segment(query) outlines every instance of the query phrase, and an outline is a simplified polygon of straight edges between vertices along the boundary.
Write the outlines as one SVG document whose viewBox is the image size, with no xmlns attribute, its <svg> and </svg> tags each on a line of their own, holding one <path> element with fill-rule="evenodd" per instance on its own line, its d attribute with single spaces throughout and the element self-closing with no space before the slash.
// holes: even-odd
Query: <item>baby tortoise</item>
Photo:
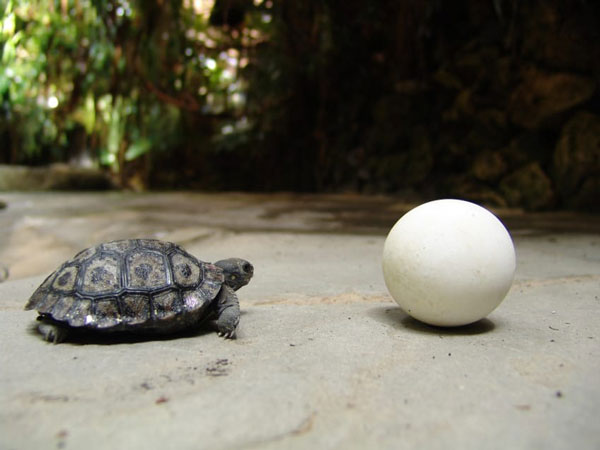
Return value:
<svg viewBox="0 0 600 450">
<path fill-rule="evenodd" d="M 38 330 L 47 341 L 58 343 L 64 340 L 71 329 L 90 329 L 107 332 L 122 331 L 147 334 L 167 334 L 198 326 L 206 321 L 213 321 L 220 335 L 226 338 L 234 338 L 240 315 L 239 304 L 235 291 L 249 283 L 254 273 L 253 265 L 243 259 L 233 258 L 222 260 L 212 264 L 198 260 L 176 244 L 152 239 L 132 239 L 108 242 L 84 250 L 63 264 L 42 283 L 27 302 L 25 310 L 38 310 Z"/>
</svg>

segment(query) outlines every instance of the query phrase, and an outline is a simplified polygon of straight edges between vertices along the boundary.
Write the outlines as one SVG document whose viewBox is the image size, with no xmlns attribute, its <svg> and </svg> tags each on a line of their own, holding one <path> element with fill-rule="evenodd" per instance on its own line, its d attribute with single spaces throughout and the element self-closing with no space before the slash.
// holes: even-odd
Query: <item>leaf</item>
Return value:
<svg viewBox="0 0 600 450">
<path fill-rule="evenodd" d="M 88 134 L 92 134 L 94 130 L 95 126 L 96 119 L 95 112 L 95 104 L 94 99 L 92 95 L 88 95 L 85 100 L 85 103 L 80 107 L 73 113 L 72 118 L 83 125 L 85 129 Z"/>
<path fill-rule="evenodd" d="M 1 22 L 0 26 L 2 33 L 5 37 L 10 37 L 14 34 L 16 21 L 15 20 L 15 12 L 10 12 L 12 8 L 12 2 L 10 2 L 6 9 L 6 15 Z"/>
<path fill-rule="evenodd" d="M 137 158 L 150 151 L 152 147 L 152 143 L 149 139 L 145 138 L 141 138 L 130 145 L 125 154 L 125 161 L 131 161 Z"/>
</svg>

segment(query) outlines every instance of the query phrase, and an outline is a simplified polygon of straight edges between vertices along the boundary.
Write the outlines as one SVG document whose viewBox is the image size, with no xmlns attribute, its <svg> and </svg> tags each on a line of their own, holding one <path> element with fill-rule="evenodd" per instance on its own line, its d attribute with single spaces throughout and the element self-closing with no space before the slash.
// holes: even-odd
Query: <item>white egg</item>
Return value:
<svg viewBox="0 0 600 450">
<path fill-rule="evenodd" d="M 508 292 L 513 282 L 516 264 L 514 245 L 508 232 L 499 219 L 486 209 L 473 203 L 460 200 L 446 199 L 425 203 L 406 213 L 393 227 L 386 238 L 383 254 L 383 272 L 386 285 L 393 298 L 407 314 L 423 322 L 438 326 L 457 326 L 469 324 L 485 317 L 500 304 Z"/>
</svg>

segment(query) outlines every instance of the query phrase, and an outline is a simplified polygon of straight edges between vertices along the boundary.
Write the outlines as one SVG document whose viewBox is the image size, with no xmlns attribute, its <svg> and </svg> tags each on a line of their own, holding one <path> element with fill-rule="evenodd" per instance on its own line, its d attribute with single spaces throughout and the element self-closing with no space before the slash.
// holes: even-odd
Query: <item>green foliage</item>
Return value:
<svg viewBox="0 0 600 450">
<path fill-rule="evenodd" d="M 185 1 L 153 2 L 129 0 L 19 0 L 0 5 L 0 100 L 1 104 L 0 141 L 0 162 L 36 164 L 80 158 L 84 152 L 95 163 L 109 167 L 116 173 L 123 173 L 126 164 L 154 153 L 179 151 L 194 145 L 194 141 L 205 141 L 204 134 L 215 135 L 215 149 L 220 149 L 222 127 L 244 115 L 244 85 L 239 69 L 247 62 L 247 49 L 261 39 L 260 27 L 218 28 L 209 26 L 210 2 Z M 201 117 L 208 125 L 193 131 L 189 125 L 192 117 Z M 253 9 L 252 3 L 246 2 L 246 8 Z M 83 139 L 73 139 L 74 135 L 83 135 Z M 250 24 L 254 19 L 244 13 Z"/>
<path fill-rule="evenodd" d="M 460 0 L 454 2 L 401 0 L 313 0 L 301 1 L 265 0 L 0 0 L 0 162 L 38 164 L 56 161 L 88 161 L 112 171 L 124 185 L 159 187 L 317 191 L 342 189 L 370 192 L 423 192 L 494 201 L 502 205 L 509 187 L 525 178 L 522 168 L 535 162 L 543 174 L 554 183 L 552 161 L 559 131 L 571 114 L 582 108 L 598 116 L 600 103 L 594 83 L 600 70 L 599 2 L 571 2 L 568 8 L 559 0 L 523 2 Z M 581 178 L 581 198 L 592 198 L 597 183 Z M 539 183 L 536 189 L 553 190 L 556 186 Z M 546 194 L 544 206 L 551 205 L 554 197 Z M 500 161 L 490 170 L 483 170 L 490 161 Z M 564 88 L 567 79 L 577 95 Z"/>
</svg>

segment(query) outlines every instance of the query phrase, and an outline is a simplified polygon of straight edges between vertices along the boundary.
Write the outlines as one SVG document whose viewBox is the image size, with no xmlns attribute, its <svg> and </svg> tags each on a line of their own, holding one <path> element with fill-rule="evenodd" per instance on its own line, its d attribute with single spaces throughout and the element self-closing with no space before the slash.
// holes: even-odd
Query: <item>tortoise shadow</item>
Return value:
<svg viewBox="0 0 600 450">
<path fill-rule="evenodd" d="M 212 323 L 208 322 L 196 327 L 168 334 L 144 333 L 137 333 L 124 331 L 110 332 L 104 332 L 91 329 L 77 328 L 71 328 L 65 341 L 59 343 L 62 345 L 102 345 L 133 344 L 155 341 L 170 341 L 185 338 L 194 338 L 210 334 L 216 333 L 217 329 Z M 37 328 L 37 321 L 31 323 L 27 330 L 29 334 L 43 340 L 41 335 Z M 246 315 L 247 311 L 242 310 L 239 315 L 243 316 Z"/>
<path fill-rule="evenodd" d="M 158 341 L 170 341 L 185 338 L 191 338 L 213 333 L 213 330 L 206 328 L 190 330 L 169 334 L 140 334 L 125 332 L 106 333 L 89 331 L 76 332 L 66 340 L 63 344 L 68 343 L 75 345 L 105 345 L 128 344 L 133 344 Z"/>
<path fill-rule="evenodd" d="M 72 345 L 76 346 L 85 345 L 103 345 L 132 344 L 156 341 L 170 341 L 183 338 L 192 338 L 214 333 L 216 331 L 209 326 L 202 327 L 168 334 L 146 334 L 121 331 L 108 333 L 99 331 L 82 329 L 71 329 L 66 339 L 59 345 Z M 28 333 L 38 338 L 43 341 L 42 335 L 38 332 L 36 323 L 32 323 L 28 329 Z"/>
<path fill-rule="evenodd" d="M 397 306 L 378 306 L 370 309 L 367 314 L 374 319 L 386 325 L 397 329 L 421 334 L 457 336 L 466 336 L 483 334 L 494 331 L 497 327 L 497 323 L 487 318 L 481 319 L 473 323 L 461 326 L 453 327 L 444 327 L 429 325 L 422 322 L 410 316 Z"/>
</svg>

